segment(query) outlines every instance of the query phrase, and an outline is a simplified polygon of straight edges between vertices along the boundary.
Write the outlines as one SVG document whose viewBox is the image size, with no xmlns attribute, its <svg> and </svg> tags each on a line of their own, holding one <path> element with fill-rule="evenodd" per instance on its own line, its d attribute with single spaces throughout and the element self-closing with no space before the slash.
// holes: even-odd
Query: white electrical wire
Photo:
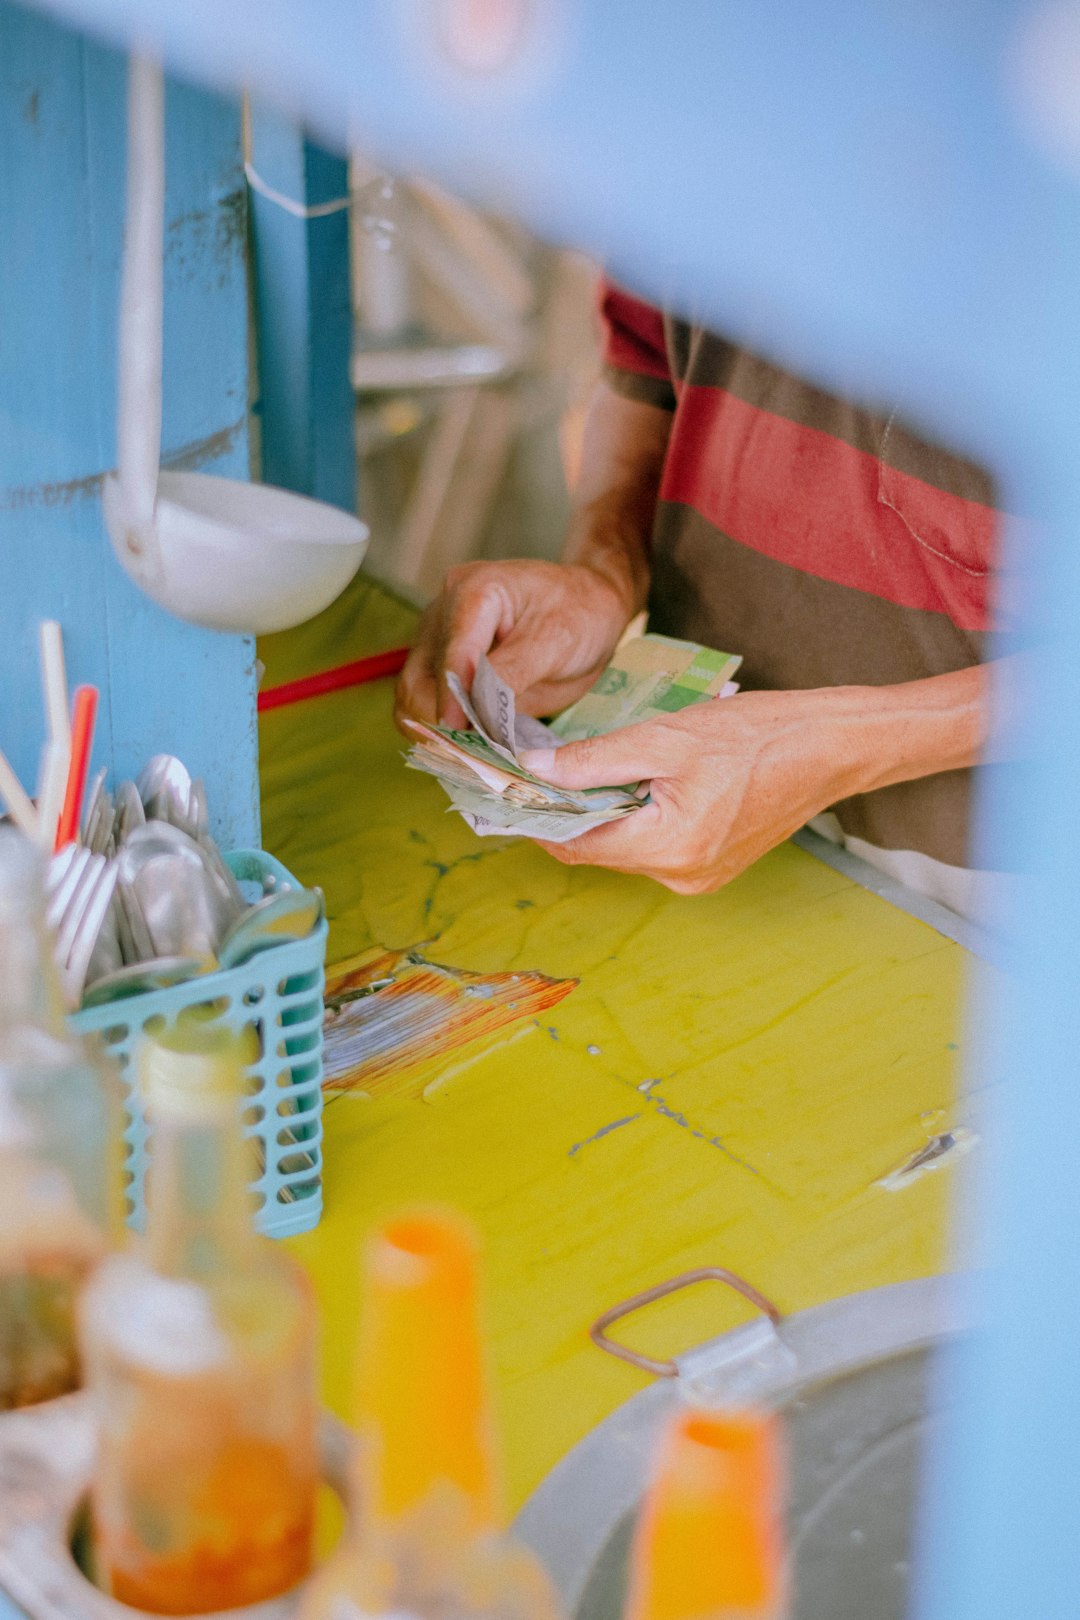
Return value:
<svg viewBox="0 0 1080 1620">
<path fill-rule="evenodd" d="M 244 161 L 244 171 L 249 187 L 294 217 L 301 219 L 317 219 L 338 213 L 349 208 L 351 199 L 346 195 L 319 204 L 305 205 L 276 190 L 263 180 L 249 160 Z"/>
</svg>

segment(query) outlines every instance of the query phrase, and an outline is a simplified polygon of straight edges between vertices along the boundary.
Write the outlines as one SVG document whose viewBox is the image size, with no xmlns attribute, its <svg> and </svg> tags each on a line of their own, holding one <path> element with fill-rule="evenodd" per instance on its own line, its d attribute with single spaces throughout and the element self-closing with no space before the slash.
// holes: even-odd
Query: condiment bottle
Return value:
<svg viewBox="0 0 1080 1620">
<path fill-rule="evenodd" d="M 361 1617 L 414 1615 L 424 1620 L 557 1620 L 558 1605 L 547 1577 L 532 1556 L 502 1535 L 493 1444 L 481 1353 L 475 1242 L 467 1226 L 445 1212 L 416 1212 L 393 1219 L 376 1232 L 366 1250 L 356 1393 L 357 1452 L 354 1511 L 340 1548 L 317 1580 L 302 1610 L 303 1620 L 357 1620 Z"/>
<path fill-rule="evenodd" d="M 198 1614 L 267 1600 L 295 1586 L 310 1570 L 318 1477 L 314 1304 L 305 1277 L 280 1249 L 253 1233 L 248 1185 L 254 1173 L 252 1145 L 243 1135 L 238 1111 L 246 1049 L 224 1026 L 189 1016 L 141 1048 L 140 1076 L 151 1134 L 146 1241 L 102 1266 L 83 1299 L 82 1335 L 88 1382 L 97 1403 L 101 1442 L 90 1494 L 92 1575 L 102 1589 L 126 1604 L 161 1614 Z"/>
<path fill-rule="evenodd" d="M 785 1611 L 782 1521 L 783 1470 L 777 1419 L 765 1413 L 686 1410 L 665 1431 L 632 1548 L 630 1582 L 624 1620 L 780 1620 Z"/>
<path fill-rule="evenodd" d="M 119 1233 L 121 1125 L 118 1088 L 103 1056 L 98 1057 L 67 1031 L 45 911 L 42 861 L 33 846 L 14 830 L 0 828 L 0 1410 L 32 1404 L 76 1389 L 80 1380 L 75 1307 L 80 1287 Z"/>
</svg>

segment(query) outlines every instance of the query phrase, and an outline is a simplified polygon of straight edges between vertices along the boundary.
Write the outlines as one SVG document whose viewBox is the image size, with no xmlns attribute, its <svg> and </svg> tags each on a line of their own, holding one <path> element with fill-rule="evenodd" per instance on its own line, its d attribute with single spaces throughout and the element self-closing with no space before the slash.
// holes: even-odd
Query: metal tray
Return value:
<svg viewBox="0 0 1080 1620">
<path fill-rule="evenodd" d="M 900 1284 L 851 1296 L 773 1323 L 766 1317 L 679 1357 L 667 1376 L 619 1408 L 561 1461 L 528 1501 L 517 1519 L 517 1533 L 548 1565 L 572 1620 L 619 1620 L 625 1591 L 627 1557 L 657 1431 L 679 1402 L 710 1404 L 758 1402 L 785 1412 L 791 1470 L 788 1520 L 795 1620 L 904 1620 L 916 1491 L 925 1439 L 935 1422 L 934 1350 L 968 1325 L 956 1280 L 937 1278 Z"/>
</svg>

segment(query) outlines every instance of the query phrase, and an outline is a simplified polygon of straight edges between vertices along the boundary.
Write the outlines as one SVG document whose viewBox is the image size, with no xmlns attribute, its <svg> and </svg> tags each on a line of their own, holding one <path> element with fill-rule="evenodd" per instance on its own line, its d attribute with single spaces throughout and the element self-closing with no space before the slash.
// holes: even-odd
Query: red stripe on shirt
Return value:
<svg viewBox="0 0 1080 1620">
<path fill-rule="evenodd" d="M 599 308 L 604 330 L 603 357 L 605 363 L 619 369 L 668 380 L 670 376 L 662 315 L 658 310 L 626 293 L 612 283 L 606 281 L 601 284 Z"/>
<path fill-rule="evenodd" d="M 825 433 L 751 406 L 724 390 L 703 386 L 679 387 L 679 400 L 660 493 L 663 500 L 689 505 L 736 542 L 816 577 L 876 595 L 899 605 L 945 613 L 963 630 L 982 630 L 989 625 L 988 576 L 996 528 L 995 511 L 940 490 L 889 467 L 883 500 L 879 460 Z"/>
</svg>

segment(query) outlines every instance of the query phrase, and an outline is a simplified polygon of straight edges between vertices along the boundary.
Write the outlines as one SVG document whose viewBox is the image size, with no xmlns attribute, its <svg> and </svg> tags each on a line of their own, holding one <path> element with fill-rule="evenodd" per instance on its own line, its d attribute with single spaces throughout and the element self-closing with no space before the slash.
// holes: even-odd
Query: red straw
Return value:
<svg viewBox="0 0 1080 1620">
<path fill-rule="evenodd" d="M 78 838 L 81 811 L 90 759 L 98 700 L 98 690 L 88 685 L 77 688 L 73 696 L 71 731 L 71 754 L 65 796 L 56 834 L 55 850 L 59 850 Z"/>
<path fill-rule="evenodd" d="M 401 647 L 342 665 L 264 690 L 258 695 L 257 706 L 260 713 L 399 673 L 403 667 L 411 648 Z"/>
</svg>

